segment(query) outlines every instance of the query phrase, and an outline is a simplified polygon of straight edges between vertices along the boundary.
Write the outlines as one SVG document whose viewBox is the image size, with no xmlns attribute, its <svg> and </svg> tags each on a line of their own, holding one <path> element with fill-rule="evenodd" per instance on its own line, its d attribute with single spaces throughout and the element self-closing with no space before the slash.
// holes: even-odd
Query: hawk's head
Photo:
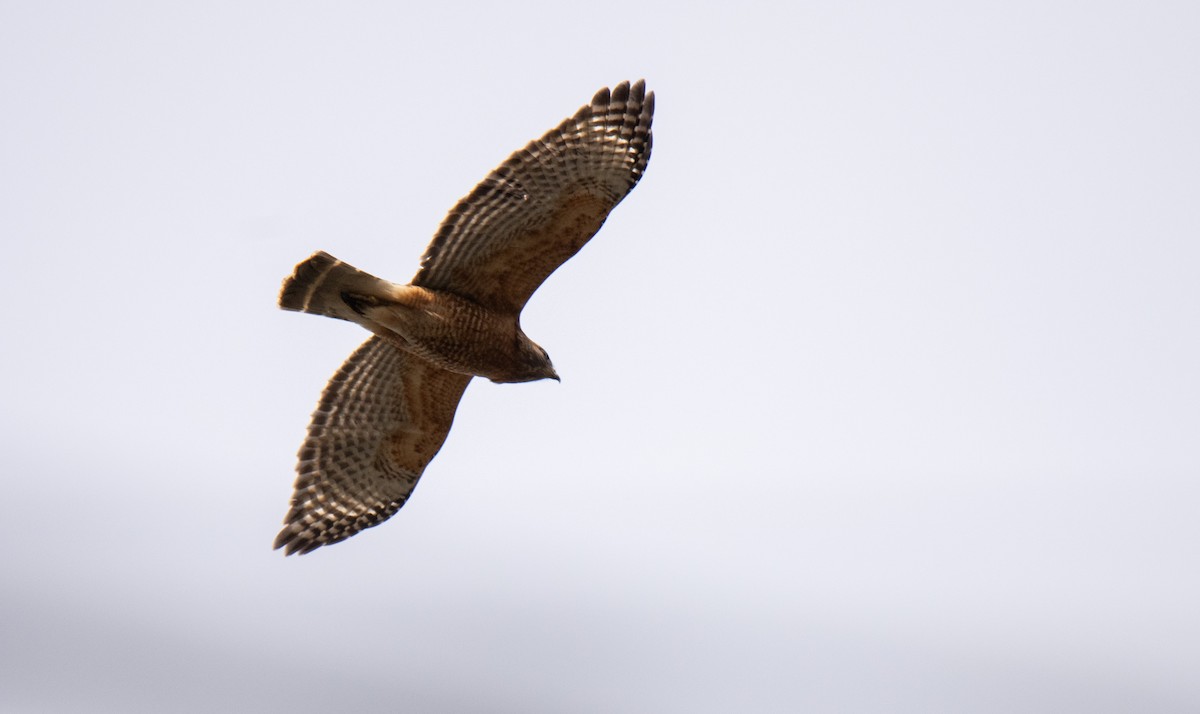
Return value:
<svg viewBox="0 0 1200 714">
<path fill-rule="evenodd" d="M 546 351 L 523 334 L 518 332 L 515 352 L 516 357 L 513 371 L 501 379 L 493 379 L 494 382 L 503 383 L 527 382 L 548 379 L 560 380 Z"/>
</svg>

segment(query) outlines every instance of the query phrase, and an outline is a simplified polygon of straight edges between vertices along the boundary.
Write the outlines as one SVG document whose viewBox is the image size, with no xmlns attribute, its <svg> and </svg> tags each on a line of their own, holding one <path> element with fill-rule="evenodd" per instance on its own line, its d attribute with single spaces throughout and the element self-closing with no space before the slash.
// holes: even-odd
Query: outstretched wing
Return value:
<svg viewBox="0 0 1200 714">
<path fill-rule="evenodd" d="M 645 92 L 644 81 L 630 86 L 628 82 L 598 92 L 590 103 L 550 132 L 510 156 L 449 212 L 422 259 L 422 266 L 411 283 L 426 288 L 449 291 L 495 309 L 519 312 L 532 294 L 553 271 L 573 255 L 598 231 L 609 213 L 640 180 L 651 154 L 654 94 Z"/>
<path fill-rule="evenodd" d="M 292 505 L 273 547 L 286 549 L 286 554 L 306 553 L 321 546 L 341 541 L 364 529 L 382 523 L 404 505 L 425 468 L 439 450 L 451 426 L 457 406 L 471 376 L 449 372 L 402 351 L 374 335 L 349 357 L 325 388 L 308 429 L 308 436 L 300 451 Z"/>
</svg>

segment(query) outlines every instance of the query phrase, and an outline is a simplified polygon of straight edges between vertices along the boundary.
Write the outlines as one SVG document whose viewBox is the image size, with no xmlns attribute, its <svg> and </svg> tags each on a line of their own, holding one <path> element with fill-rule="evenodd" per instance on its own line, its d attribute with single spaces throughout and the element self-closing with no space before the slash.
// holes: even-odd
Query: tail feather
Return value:
<svg viewBox="0 0 1200 714">
<path fill-rule="evenodd" d="M 371 296 L 386 295 L 392 284 L 355 268 L 324 252 L 318 252 L 296 266 L 292 274 L 283 283 L 279 299 L 281 309 L 317 314 L 360 323 L 361 317 L 347 297 L 353 297 L 360 301 Z"/>
</svg>

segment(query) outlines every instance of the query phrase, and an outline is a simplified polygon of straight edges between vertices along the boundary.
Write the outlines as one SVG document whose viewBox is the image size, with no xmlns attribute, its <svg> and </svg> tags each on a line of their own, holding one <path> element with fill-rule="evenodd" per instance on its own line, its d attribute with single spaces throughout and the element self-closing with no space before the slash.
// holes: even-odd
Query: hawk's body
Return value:
<svg viewBox="0 0 1200 714">
<path fill-rule="evenodd" d="M 641 82 L 599 91 L 590 104 L 509 158 L 452 209 L 432 241 L 411 284 L 403 286 L 378 279 L 321 252 L 309 258 L 284 282 L 280 307 L 355 321 L 375 334 L 348 359 L 324 391 L 300 453 L 295 494 L 275 547 L 303 553 L 344 539 L 393 515 L 404 503 L 448 434 L 459 399 L 473 375 L 499 382 L 520 382 L 557 377 L 547 353 L 524 334 L 518 320 L 523 306 L 548 275 L 582 248 L 642 176 L 651 152 L 654 97 Z"/>
</svg>

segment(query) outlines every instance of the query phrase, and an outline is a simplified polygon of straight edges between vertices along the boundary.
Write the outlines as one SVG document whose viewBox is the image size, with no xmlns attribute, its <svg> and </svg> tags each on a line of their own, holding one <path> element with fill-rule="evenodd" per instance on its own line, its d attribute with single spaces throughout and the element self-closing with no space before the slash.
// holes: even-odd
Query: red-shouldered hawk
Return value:
<svg viewBox="0 0 1200 714">
<path fill-rule="evenodd" d="M 600 90 L 588 104 L 546 134 L 510 156 L 449 212 L 424 254 L 419 272 L 407 286 L 383 281 L 321 252 L 300 263 L 282 287 L 280 307 L 353 321 L 374 333 L 343 365 L 325 388 L 301 449 L 292 505 L 274 545 L 289 554 L 304 553 L 345 539 L 392 516 L 403 505 L 446 438 L 462 394 L 473 375 L 499 382 L 521 382 L 558 377 L 545 350 L 528 338 L 519 325 L 520 312 L 532 294 L 553 271 L 582 248 L 643 175 L 651 153 L 654 98 L 640 81 Z"/>
</svg>

